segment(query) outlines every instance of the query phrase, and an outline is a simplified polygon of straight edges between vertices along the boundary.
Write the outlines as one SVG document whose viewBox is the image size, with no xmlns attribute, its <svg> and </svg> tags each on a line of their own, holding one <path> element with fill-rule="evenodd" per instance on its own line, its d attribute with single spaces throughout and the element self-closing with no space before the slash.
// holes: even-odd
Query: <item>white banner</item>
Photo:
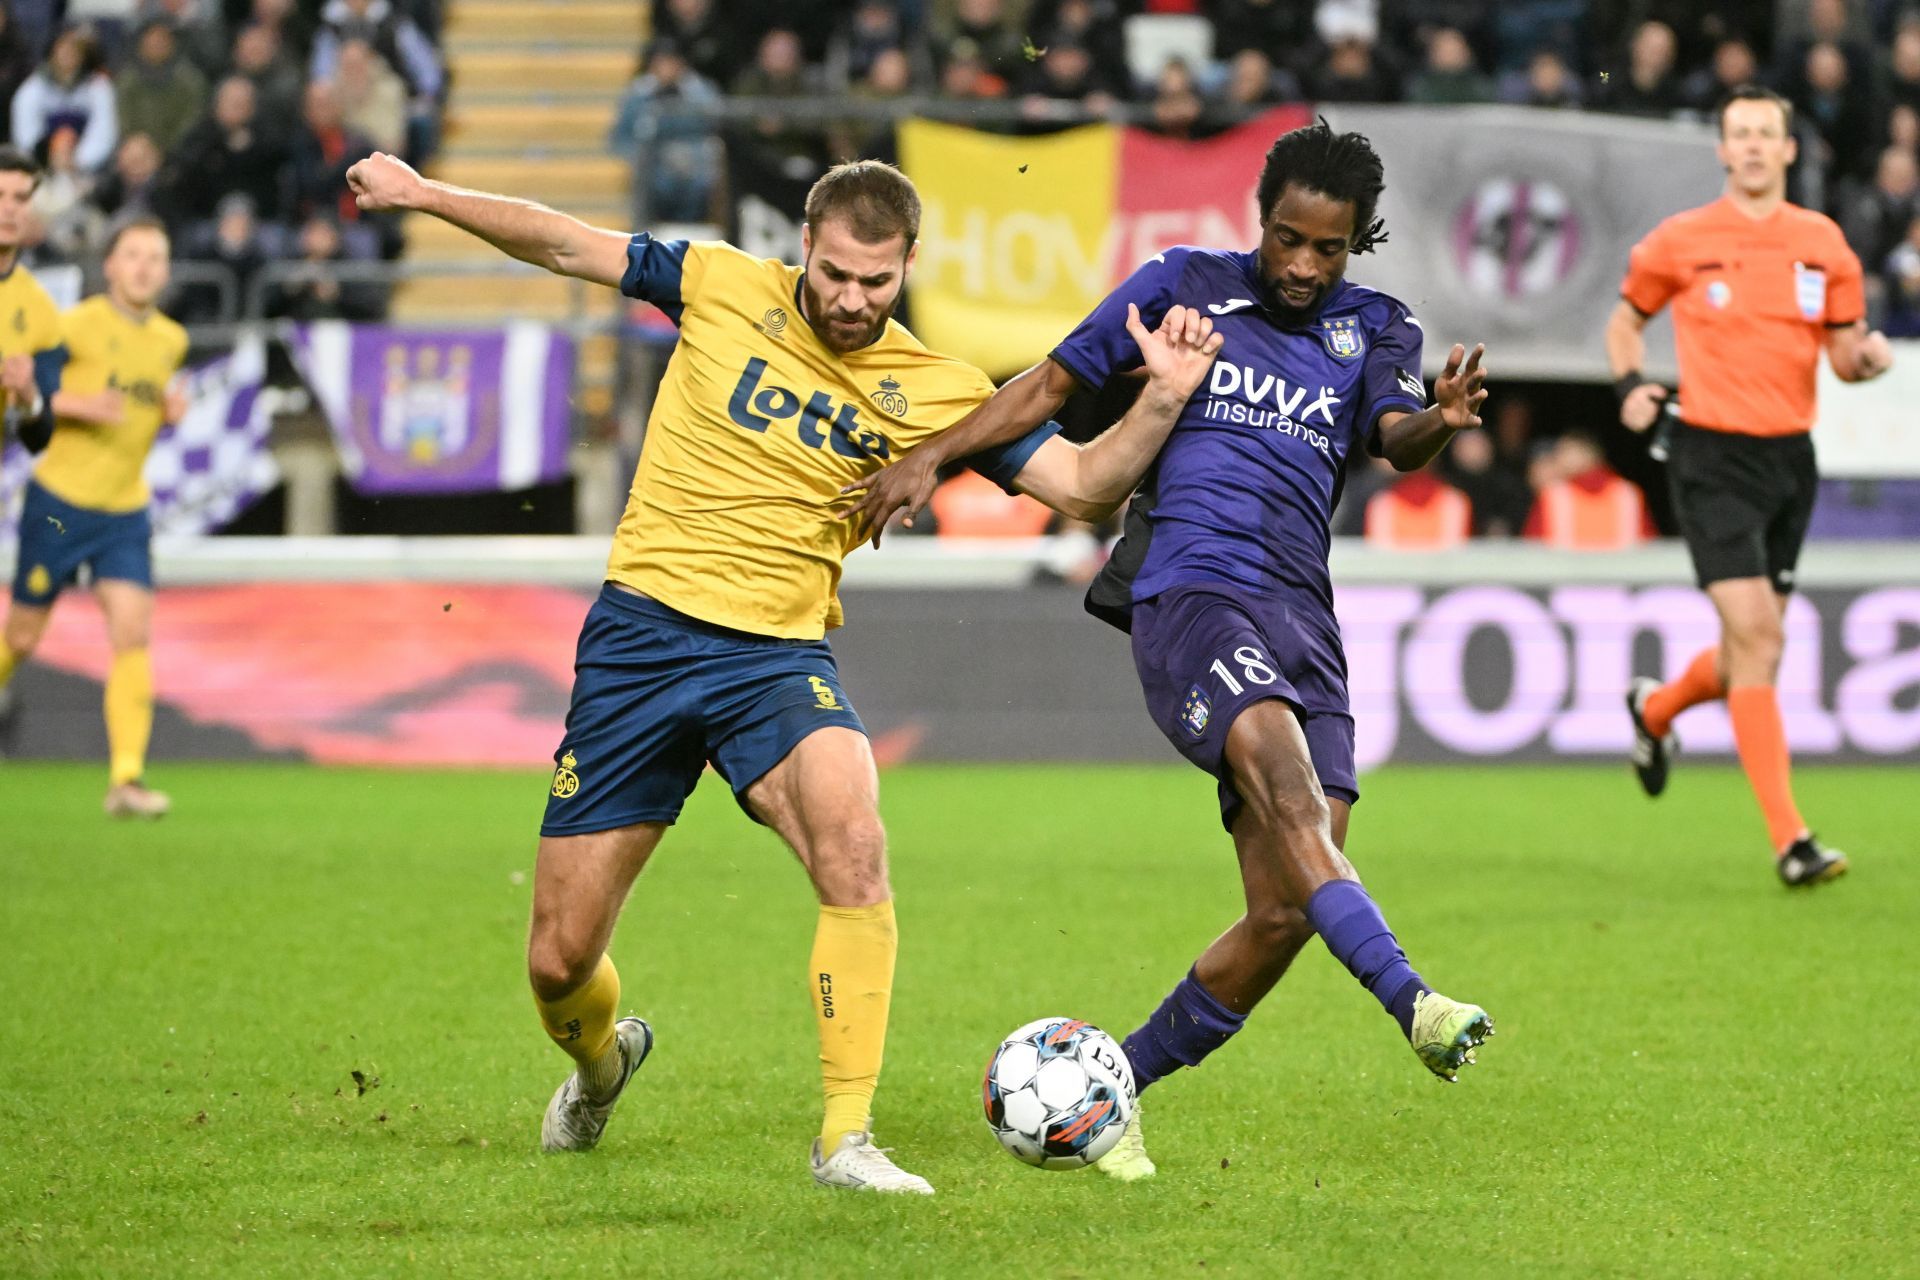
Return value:
<svg viewBox="0 0 1920 1280">
<path fill-rule="evenodd" d="M 1842 384 L 1823 360 L 1820 367 L 1818 415 L 1814 435 L 1821 474 L 1832 477 L 1920 477 L 1920 340 L 1895 341 L 1894 367 L 1868 384 Z"/>
</svg>

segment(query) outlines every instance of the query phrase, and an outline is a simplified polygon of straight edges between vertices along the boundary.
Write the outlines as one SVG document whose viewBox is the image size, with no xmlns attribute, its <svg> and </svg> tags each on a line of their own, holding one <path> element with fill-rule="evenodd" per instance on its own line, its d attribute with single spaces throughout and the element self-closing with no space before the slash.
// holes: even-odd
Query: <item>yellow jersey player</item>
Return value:
<svg viewBox="0 0 1920 1280">
<path fill-rule="evenodd" d="M 53 430 L 52 402 L 66 354 L 61 341 L 58 309 L 46 290 L 18 261 L 25 218 L 41 174 L 35 162 L 13 146 L 0 146 L 0 410 L 5 424 L 0 429 L 0 451 L 15 437 L 31 452 L 43 450 Z M 10 626 L 0 640 L 0 722 L 12 711 L 8 684 L 23 653 L 16 651 Z"/>
<path fill-rule="evenodd" d="M 67 354 L 61 340 L 58 308 L 41 284 L 18 261 L 24 221 L 41 174 L 36 162 L 14 146 L 0 146 L 0 399 L 5 424 L 0 430 L 0 451 L 15 437 L 32 453 L 44 449 L 54 426 L 52 403 Z M 8 685 L 20 657 L 10 644 L 0 639 L 0 721 L 12 711 Z"/>
<path fill-rule="evenodd" d="M 773 828 L 800 858 L 821 904 L 805 981 L 816 1013 L 826 1110 L 810 1156 L 813 1180 L 825 1186 L 929 1194 L 928 1182 L 899 1168 L 871 1140 L 871 1106 L 881 1065 L 897 943 L 872 752 L 823 637 L 842 620 L 836 594 L 843 557 L 862 539 L 841 513 L 840 489 L 968 413 L 994 391 L 982 372 L 926 348 L 891 317 L 913 262 L 921 207 L 911 183 L 893 167 L 868 161 L 833 168 L 808 194 L 802 268 L 754 258 L 724 243 L 675 241 L 598 230 L 542 206 L 428 182 L 397 159 L 376 153 L 347 174 L 363 210 L 422 210 L 470 231 L 517 258 L 655 302 L 680 326 L 680 339 L 663 378 L 602 591 L 583 625 L 565 734 L 558 749 L 537 859 L 527 967 L 545 1030 L 577 1064 L 546 1109 L 541 1144 L 548 1151 L 586 1150 L 597 1144 L 613 1105 L 653 1046 L 653 1030 L 637 1017 L 618 1018 L 621 983 L 605 950 L 630 887 L 710 761 L 751 817 Z M 1129 495 L 1220 346 L 1204 316 L 1177 308 L 1154 333 L 1134 322 L 1150 383 L 1121 424 L 1084 449 L 1060 440 L 1052 423 L 971 464 L 993 478 L 1082 518 L 1109 512 Z"/>
<path fill-rule="evenodd" d="M 105 617 L 113 658 L 104 696 L 111 771 L 104 809 L 112 816 L 157 818 L 168 812 L 169 799 L 142 782 L 152 722 L 153 682 L 148 650 L 153 605 L 148 492 L 143 472 L 146 455 L 163 423 L 175 421 L 185 412 L 185 396 L 171 385 L 186 356 L 186 331 L 154 308 L 169 278 L 169 240 L 162 223 L 136 218 L 113 231 L 103 264 L 107 293 L 86 299 L 59 318 L 67 359 L 51 401 L 54 423 L 27 489 L 22 511 L 17 563 L 5 633 L 5 673 L 34 651 L 46 629 L 56 597 L 85 567 Z"/>
</svg>

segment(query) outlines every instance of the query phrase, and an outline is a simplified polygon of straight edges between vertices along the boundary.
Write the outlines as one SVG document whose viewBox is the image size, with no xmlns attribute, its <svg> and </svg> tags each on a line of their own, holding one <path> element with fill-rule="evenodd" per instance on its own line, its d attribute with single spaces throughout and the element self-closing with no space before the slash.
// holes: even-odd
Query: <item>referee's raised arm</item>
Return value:
<svg viewBox="0 0 1920 1280">
<path fill-rule="evenodd" d="M 630 235 L 597 228 L 532 201 L 469 190 L 425 178 L 404 161 L 379 151 L 351 166 L 346 176 L 359 208 L 365 211 L 412 210 L 436 216 L 490 243 L 508 255 L 553 272 L 618 288 L 627 267 Z"/>
</svg>

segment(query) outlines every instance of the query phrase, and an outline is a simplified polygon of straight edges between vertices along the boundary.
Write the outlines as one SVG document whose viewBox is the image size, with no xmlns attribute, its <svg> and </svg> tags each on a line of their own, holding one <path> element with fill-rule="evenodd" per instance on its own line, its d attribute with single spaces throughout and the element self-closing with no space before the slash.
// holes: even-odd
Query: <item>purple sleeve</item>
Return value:
<svg viewBox="0 0 1920 1280">
<path fill-rule="evenodd" d="M 1391 411 L 1418 413 L 1428 407 L 1426 388 L 1421 376 L 1423 335 L 1417 321 L 1403 309 L 1394 307 L 1387 323 L 1371 335 L 1365 359 L 1363 378 L 1365 405 L 1360 421 L 1364 431 L 1370 435 L 1382 414 Z"/>
<path fill-rule="evenodd" d="M 1128 304 L 1138 305 L 1142 321 L 1150 330 L 1158 325 L 1172 303 L 1172 293 L 1181 272 L 1181 251 L 1171 250 L 1148 259 L 1114 290 L 1051 352 L 1049 357 L 1089 388 L 1100 388 L 1114 374 L 1140 367 L 1140 351 L 1126 327 Z"/>
</svg>

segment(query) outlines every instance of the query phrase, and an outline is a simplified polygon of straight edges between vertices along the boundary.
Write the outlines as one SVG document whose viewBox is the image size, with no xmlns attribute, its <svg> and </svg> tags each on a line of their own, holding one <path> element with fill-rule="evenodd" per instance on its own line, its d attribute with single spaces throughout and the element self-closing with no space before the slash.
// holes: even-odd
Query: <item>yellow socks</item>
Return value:
<svg viewBox="0 0 1920 1280">
<path fill-rule="evenodd" d="M 810 985 L 820 1036 L 825 1108 L 821 1137 L 822 1151 L 830 1155 L 844 1135 L 867 1129 L 883 1056 L 897 946 L 897 927 L 891 901 L 866 908 L 821 907 L 811 961 Z"/>
<path fill-rule="evenodd" d="M 17 664 L 17 659 L 12 650 L 0 642 L 0 689 L 4 689 L 9 682 Z"/>
<path fill-rule="evenodd" d="M 153 719 L 153 681 L 149 653 L 145 648 L 115 654 L 105 689 L 104 707 L 110 754 L 110 777 L 114 785 L 138 781 L 143 774 Z"/>
<path fill-rule="evenodd" d="M 587 1095 L 603 1097 L 617 1085 L 622 1065 L 615 1034 L 615 1023 L 620 994 L 620 979 L 611 958 L 603 954 L 592 977 L 584 985 L 556 1001 L 535 1000 L 544 1029 L 560 1048 L 575 1060 Z"/>
</svg>

